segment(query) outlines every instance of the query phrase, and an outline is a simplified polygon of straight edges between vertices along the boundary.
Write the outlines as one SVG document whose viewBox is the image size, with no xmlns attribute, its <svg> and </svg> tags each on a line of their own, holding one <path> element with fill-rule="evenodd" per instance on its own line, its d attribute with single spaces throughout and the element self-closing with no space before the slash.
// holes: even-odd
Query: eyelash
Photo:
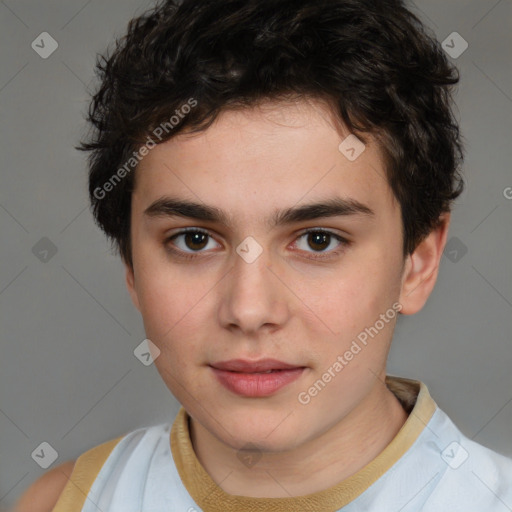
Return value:
<svg viewBox="0 0 512 512">
<path fill-rule="evenodd" d="M 320 256 L 308 256 L 309 259 L 316 260 L 323 260 L 330 259 L 339 255 L 344 248 L 349 246 L 350 242 L 346 239 L 335 233 L 328 230 L 318 228 L 314 228 L 303 232 L 298 235 L 297 240 L 311 233 L 319 233 L 331 236 L 337 240 L 341 244 L 338 250 L 334 249 L 328 252 L 326 257 L 323 252 L 317 254 L 323 254 Z M 191 229 L 186 229 L 174 234 L 166 239 L 164 242 L 165 248 L 171 253 L 183 259 L 189 260 L 197 258 L 202 251 L 196 251 L 193 253 L 188 253 L 181 250 L 170 247 L 170 243 L 176 238 L 188 233 L 201 233 L 213 238 L 209 232 L 199 228 L 189 228 Z"/>
</svg>

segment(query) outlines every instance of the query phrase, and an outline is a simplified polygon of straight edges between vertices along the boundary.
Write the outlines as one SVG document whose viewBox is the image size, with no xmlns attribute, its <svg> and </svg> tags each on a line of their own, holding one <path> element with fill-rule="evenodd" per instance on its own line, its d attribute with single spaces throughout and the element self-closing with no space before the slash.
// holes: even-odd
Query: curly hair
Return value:
<svg viewBox="0 0 512 512">
<path fill-rule="evenodd" d="M 88 118 L 93 134 L 77 148 L 89 152 L 89 194 L 95 220 L 116 246 L 125 262 L 131 265 L 130 222 L 131 197 L 138 160 L 136 150 L 144 144 L 163 142 L 186 130 L 196 132 L 207 129 L 223 110 L 248 108 L 264 101 L 277 101 L 283 98 L 324 100 L 329 104 L 335 117 L 365 143 L 365 134 L 371 134 L 381 143 L 388 182 L 401 208 L 404 255 L 412 253 L 420 241 L 439 224 L 441 214 L 450 211 L 452 201 L 462 193 L 464 183 L 459 169 L 464 157 L 460 132 L 452 110 L 452 86 L 460 81 L 458 71 L 447 59 L 440 45 L 418 18 L 399 0 L 209 0 L 165 0 L 129 23 L 126 34 L 115 41 L 115 49 L 97 57 L 96 70 L 100 84 L 89 106 Z M 150 136 L 159 133 L 158 142 Z"/>
</svg>

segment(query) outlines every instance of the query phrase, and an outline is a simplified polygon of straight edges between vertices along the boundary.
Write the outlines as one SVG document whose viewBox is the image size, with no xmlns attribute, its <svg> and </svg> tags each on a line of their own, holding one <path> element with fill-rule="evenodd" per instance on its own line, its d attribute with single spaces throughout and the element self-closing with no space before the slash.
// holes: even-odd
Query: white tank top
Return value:
<svg viewBox="0 0 512 512">
<path fill-rule="evenodd" d="M 410 512 L 512 512 L 512 459 L 500 455 L 474 442 L 462 434 L 445 413 L 436 406 L 424 384 L 418 383 L 421 387 L 416 403 L 405 424 L 395 438 L 378 457 L 352 477 L 332 488 L 312 495 L 280 499 L 252 498 L 228 495 L 214 483 L 196 458 L 189 438 L 187 416 L 182 408 L 173 426 L 173 447 L 171 451 L 171 424 L 164 424 L 138 429 L 120 438 L 93 479 L 82 508 L 58 504 L 54 511 L 109 512 L 281 512 L 384 512 L 391 511 Z M 77 483 L 85 473 L 78 470 Z M 68 484 L 70 490 L 77 486 Z"/>
<path fill-rule="evenodd" d="M 170 423 L 136 430 L 125 436 L 115 447 L 96 478 L 81 512 L 114 512 L 164 512 L 175 510 L 186 512 L 199 511 L 199 507 L 195 504 L 182 483 L 174 463 L 170 447 Z"/>
</svg>

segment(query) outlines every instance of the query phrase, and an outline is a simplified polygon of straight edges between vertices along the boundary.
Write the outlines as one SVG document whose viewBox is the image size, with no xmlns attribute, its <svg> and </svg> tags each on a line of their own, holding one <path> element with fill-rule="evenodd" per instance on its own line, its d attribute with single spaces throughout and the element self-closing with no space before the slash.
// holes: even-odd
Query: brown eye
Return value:
<svg viewBox="0 0 512 512">
<path fill-rule="evenodd" d="M 340 250 L 350 245 L 349 241 L 333 232 L 319 229 L 311 229 L 299 235 L 298 240 L 304 239 L 307 242 L 301 247 L 299 242 L 296 242 L 297 247 L 302 251 L 310 254 L 309 259 L 325 259 L 337 256 L 340 254 Z M 330 251 L 328 249 L 334 241 L 336 243 Z"/>
<path fill-rule="evenodd" d="M 330 238 L 331 235 L 323 232 L 308 232 L 308 242 L 313 249 L 322 251 L 329 246 Z"/>
<path fill-rule="evenodd" d="M 208 246 L 210 242 L 214 243 L 214 240 L 208 232 L 197 229 L 190 229 L 188 230 L 183 230 L 166 239 L 165 246 L 174 253 L 182 253 L 186 255 L 194 256 L 194 253 L 198 253 L 205 252 L 205 249 L 212 248 Z M 178 249 L 174 249 L 175 246 Z"/>
<path fill-rule="evenodd" d="M 187 247 L 194 250 L 200 250 L 204 248 L 208 239 L 208 235 L 201 232 L 188 232 L 184 234 L 184 240 Z"/>
<path fill-rule="evenodd" d="M 167 238 L 164 243 L 165 248 L 174 256 L 186 259 L 192 259 L 201 256 L 202 253 L 209 253 L 208 249 L 215 248 L 216 243 L 214 239 L 208 232 L 195 228 L 181 231 Z M 340 250 L 350 245 L 349 241 L 333 232 L 321 229 L 310 229 L 297 237 L 298 241 L 304 240 L 307 242 L 301 244 L 306 247 L 300 247 L 301 243 L 295 242 L 295 244 L 302 251 L 310 254 L 306 258 L 321 260 L 335 257 L 340 255 Z M 337 243 L 329 251 L 329 248 L 335 241 Z M 210 242 L 215 245 L 209 247 Z"/>
</svg>

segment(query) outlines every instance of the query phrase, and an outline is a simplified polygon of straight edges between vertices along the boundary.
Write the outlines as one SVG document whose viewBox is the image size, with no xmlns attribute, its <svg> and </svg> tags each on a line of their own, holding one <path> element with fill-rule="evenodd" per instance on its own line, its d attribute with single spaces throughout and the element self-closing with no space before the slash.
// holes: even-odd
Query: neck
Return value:
<svg viewBox="0 0 512 512">
<path fill-rule="evenodd" d="M 377 379 L 377 384 L 369 395 L 348 416 L 320 436 L 288 452 L 264 453 L 256 465 L 249 468 L 242 464 L 238 458 L 236 450 L 222 442 L 196 422 L 191 419 L 190 426 L 191 439 L 197 458 L 214 481 L 227 493 L 252 497 L 278 498 L 299 496 L 314 493 L 332 487 L 355 473 L 377 457 L 396 435 L 407 419 L 407 415 L 394 394 Z"/>
</svg>

